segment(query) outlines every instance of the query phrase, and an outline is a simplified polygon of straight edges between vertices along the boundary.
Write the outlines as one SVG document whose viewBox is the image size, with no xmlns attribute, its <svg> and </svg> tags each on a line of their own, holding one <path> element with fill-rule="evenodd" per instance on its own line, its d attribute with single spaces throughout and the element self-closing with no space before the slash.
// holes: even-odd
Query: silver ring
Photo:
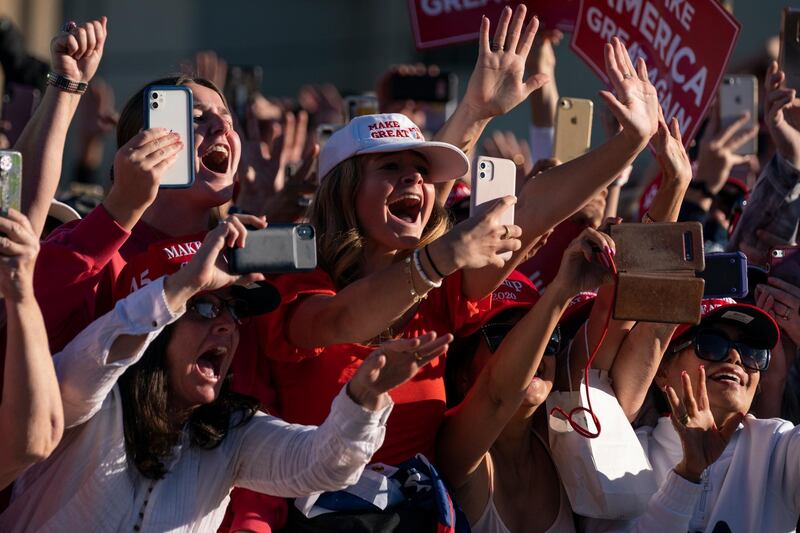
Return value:
<svg viewBox="0 0 800 533">
<path fill-rule="evenodd" d="M 504 49 L 504 45 L 499 43 L 493 42 L 492 42 L 490 46 L 490 50 L 493 52 L 503 51 Z"/>
</svg>

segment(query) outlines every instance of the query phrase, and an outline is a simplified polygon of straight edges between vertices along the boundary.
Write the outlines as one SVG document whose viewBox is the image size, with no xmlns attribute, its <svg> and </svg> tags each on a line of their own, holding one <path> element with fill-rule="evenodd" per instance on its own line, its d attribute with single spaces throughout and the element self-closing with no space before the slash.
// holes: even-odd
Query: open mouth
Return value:
<svg viewBox="0 0 800 533">
<path fill-rule="evenodd" d="M 201 375 L 210 380 L 216 381 L 220 378 L 224 360 L 228 352 L 227 348 L 221 347 L 216 347 L 202 353 L 198 358 L 195 363 Z"/>
<path fill-rule="evenodd" d="M 223 174 L 228 172 L 230 155 L 228 147 L 226 145 L 218 143 L 212 146 L 202 155 L 201 160 L 204 166 L 213 172 Z"/>
<path fill-rule="evenodd" d="M 391 215 L 398 219 L 408 223 L 415 223 L 419 218 L 422 207 L 422 196 L 412 193 L 406 193 L 399 196 L 387 204 L 388 209 Z"/>
<path fill-rule="evenodd" d="M 712 381 L 721 382 L 734 383 L 738 385 L 743 385 L 742 379 L 737 375 L 733 373 L 723 372 L 719 372 L 707 378 Z"/>
</svg>

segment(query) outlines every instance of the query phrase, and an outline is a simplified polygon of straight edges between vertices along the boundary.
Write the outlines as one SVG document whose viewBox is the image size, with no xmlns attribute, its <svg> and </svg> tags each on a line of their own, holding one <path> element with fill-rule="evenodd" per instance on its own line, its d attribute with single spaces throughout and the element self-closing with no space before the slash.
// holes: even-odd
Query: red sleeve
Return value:
<svg viewBox="0 0 800 533">
<path fill-rule="evenodd" d="M 334 296 L 336 292 L 332 282 L 327 274 L 318 268 L 314 272 L 287 274 L 270 280 L 278 290 L 281 296 L 281 304 L 276 310 L 257 318 L 257 326 L 261 333 L 259 339 L 263 352 L 271 359 L 287 362 L 296 362 L 306 358 L 318 356 L 325 348 L 304 349 L 294 346 L 288 339 L 288 325 L 299 302 L 304 298 L 314 295 L 325 295 Z"/>
<path fill-rule="evenodd" d="M 58 351 L 79 332 L 96 318 L 96 298 L 98 287 L 104 276 L 111 275 L 104 269 L 116 259 L 121 263 L 118 251 L 131 234 L 120 226 L 101 205 L 96 208 L 83 220 L 62 226 L 54 231 L 47 240 L 42 243 L 34 275 L 35 293 L 43 314 L 52 351 Z"/>
<path fill-rule="evenodd" d="M 451 322 L 451 330 L 454 335 L 458 336 L 466 329 L 482 321 L 483 316 L 491 309 L 492 298 L 491 294 L 480 300 L 474 301 L 467 299 L 463 293 L 463 271 L 459 271 L 447 277 L 443 283 L 442 290 L 444 308 L 448 310 Z"/>
<path fill-rule="evenodd" d="M 267 495 L 241 488 L 235 488 L 231 493 L 230 502 L 225 519 L 217 533 L 233 532 L 245 530 L 257 533 L 268 533 L 279 530 L 286 524 L 288 512 L 288 502 L 283 498 Z"/>
</svg>

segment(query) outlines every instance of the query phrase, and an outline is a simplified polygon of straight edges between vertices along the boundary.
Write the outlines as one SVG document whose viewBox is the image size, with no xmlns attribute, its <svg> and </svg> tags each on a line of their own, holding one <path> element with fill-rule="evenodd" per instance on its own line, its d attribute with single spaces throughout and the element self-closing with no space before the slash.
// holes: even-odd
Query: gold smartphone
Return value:
<svg viewBox="0 0 800 533">
<path fill-rule="evenodd" d="M 800 9 L 787 7 L 782 11 L 781 24 L 780 49 L 780 65 L 786 76 L 785 85 L 788 88 L 794 88 L 800 92 Z"/>
<path fill-rule="evenodd" d="M 556 115 L 554 142 L 554 157 L 564 163 L 578 157 L 588 151 L 591 144 L 591 139 L 593 104 L 592 100 L 584 99 L 563 97 L 558 100 Z"/>
</svg>

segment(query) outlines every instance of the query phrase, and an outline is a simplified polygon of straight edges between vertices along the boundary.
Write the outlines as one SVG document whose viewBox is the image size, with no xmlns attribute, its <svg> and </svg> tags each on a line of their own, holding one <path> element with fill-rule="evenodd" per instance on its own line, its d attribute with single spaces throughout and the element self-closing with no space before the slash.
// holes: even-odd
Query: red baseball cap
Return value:
<svg viewBox="0 0 800 533">
<path fill-rule="evenodd" d="M 145 285 L 163 276 L 174 273 L 187 264 L 200 248 L 206 233 L 192 235 L 159 241 L 151 244 L 145 252 L 134 257 L 126 264 L 116 282 L 113 293 L 114 301 L 124 298 Z M 258 282 L 247 286 L 239 285 L 231 285 L 230 290 L 233 297 L 247 302 L 247 311 L 241 316 L 253 316 L 273 311 L 280 303 L 280 294 L 269 282 Z"/>
<path fill-rule="evenodd" d="M 771 316 L 761 309 L 753 305 L 738 303 L 734 300 L 729 298 L 721 299 L 704 299 L 701 303 L 701 321 L 699 325 L 685 324 L 679 325 L 672 337 L 674 341 L 695 327 L 708 327 L 720 322 L 733 324 L 739 328 L 745 330 L 748 336 L 753 339 L 763 339 L 769 348 L 774 348 L 780 338 L 780 333 L 778 325 Z"/>
<path fill-rule="evenodd" d="M 482 320 L 478 323 L 468 327 L 461 335 L 466 337 L 476 332 L 484 325 L 490 322 L 494 317 L 503 312 L 511 309 L 520 308 L 529 309 L 540 299 L 540 294 L 531 281 L 523 274 L 515 270 L 495 290 L 492 294 L 491 309 L 483 315 Z"/>
<path fill-rule="evenodd" d="M 559 321 L 559 325 L 566 325 L 574 323 L 580 325 L 589 318 L 597 293 L 587 291 L 579 293 L 571 300 Z"/>
</svg>

